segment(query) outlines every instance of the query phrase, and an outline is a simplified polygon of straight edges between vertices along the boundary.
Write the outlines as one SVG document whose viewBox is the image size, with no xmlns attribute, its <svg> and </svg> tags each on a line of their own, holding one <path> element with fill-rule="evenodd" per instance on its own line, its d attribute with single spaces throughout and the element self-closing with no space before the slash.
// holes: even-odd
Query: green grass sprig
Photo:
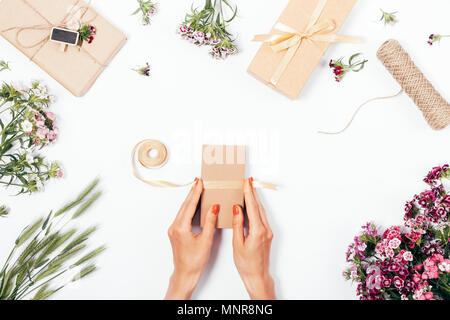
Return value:
<svg viewBox="0 0 450 320">
<path fill-rule="evenodd" d="M 70 227 L 74 220 L 87 212 L 99 198 L 101 194 L 96 188 L 99 182 L 97 178 L 73 200 L 54 213 L 52 212 L 25 227 L 16 240 L 14 246 L 6 260 L 0 272 L 0 300 L 18 300 L 27 298 L 34 294 L 32 300 L 41 300 L 46 299 L 65 287 L 69 283 L 83 278 L 97 270 L 93 260 L 106 249 L 104 245 L 89 251 L 87 242 L 92 234 L 96 231 L 97 227 L 93 226 L 81 231 L 76 228 Z M 61 280 L 57 281 L 65 272 L 71 277 L 70 281 L 60 284 Z M 70 271 L 74 272 L 77 267 L 82 268 L 79 273 L 71 276 Z M 73 209 L 75 214 L 69 214 Z"/>
</svg>

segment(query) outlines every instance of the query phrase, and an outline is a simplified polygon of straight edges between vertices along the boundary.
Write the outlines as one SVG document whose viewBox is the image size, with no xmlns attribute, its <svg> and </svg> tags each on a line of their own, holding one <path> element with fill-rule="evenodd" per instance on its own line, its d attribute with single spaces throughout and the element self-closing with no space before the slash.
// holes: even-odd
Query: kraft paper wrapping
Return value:
<svg viewBox="0 0 450 320">
<path fill-rule="evenodd" d="M 305 39 L 274 88 L 291 98 L 296 99 L 329 46 L 330 42 L 321 42 Z M 249 73 L 268 84 L 284 56 L 286 52 L 276 52 L 267 44 L 263 44 L 255 56 L 248 69 Z M 291 0 L 277 22 L 282 23 L 294 29 L 302 31 L 306 29 L 313 13 L 320 0 Z M 319 23 L 331 19 L 335 22 L 336 26 L 334 33 L 337 33 L 354 6 L 357 0 L 328 0 L 318 20 Z"/>
<path fill-rule="evenodd" d="M 242 182 L 242 187 L 235 189 L 204 189 L 201 200 L 201 224 L 203 227 L 204 219 L 209 209 L 213 204 L 220 204 L 220 211 L 218 215 L 217 228 L 232 228 L 233 209 L 233 205 L 237 204 L 243 206 L 244 202 L 243 188 L 245 176 L 245 164 L 246 160 L 245 151 L 245 146 L 217 146 L 205 145 L 203 147 L 202 178 L 205 183 L 212 181 L 223 181 Z"/>
<path fill-rule="evenodd" d="M 98 29 L 94 41 L 90 44 L 84 42 L 81 49 L 76 46 L 69 46 L 65 52 L 60 50 L 60 44 L 48 40 L 43 46 L 23 47 L 24 42 L 28 46 L 35 44 L 50 34 L 50 29 L 39 29 L 34 30 L 28 29 L 20 33 L 20 44 L 17 40 L 18 28 L 1 32 L 1 35 L 74 95 L 79 97 L 85 94 L 92 86 L 100 74 L 106 66 L 122 47 L 126 41 L 125 35 L 90 7 L 80 22 L 87 21 Z M 48 25 L 47 20 L 57 27 L 75 4 L 83 7 L 87 5 L 84 1 L 70 0 L 0 0 L 0 30 L 6 30 L 14 27 L 23 28 Z"/>
</svg>

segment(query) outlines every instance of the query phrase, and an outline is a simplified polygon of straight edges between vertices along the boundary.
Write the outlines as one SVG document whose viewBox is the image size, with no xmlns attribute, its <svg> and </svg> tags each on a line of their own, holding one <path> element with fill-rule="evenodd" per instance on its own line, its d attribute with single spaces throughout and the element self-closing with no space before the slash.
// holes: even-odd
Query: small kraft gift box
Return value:
<svg viewBox="0 0 450 320">
<path fill-rule="evenodd" d="M 202 195 L 201 202 L 201 226 L 203 226 L 207 212 L 212 205 L 217 204 L 220 206 L 216 228 L 232 228 L 233 209 L 233 205 L 241 205 L 243 208 L 244 200 L 243 188 L 244 182 L 246 158 L 246 150 L 245 146 L 204 145 L 202 157 L 202 178 L 205 188 Z"/>
<path fill-rule="evenodd" d="M 248 72 L 269 85 L 293 99 L 297 98 L 308 79 L 331 43 L 336 42 L 356 43 L 360 41 L 359 37 L 336 35 L 338 31 L 354 6 L 357 0 L 291 0 L 270 33 L 255 36 L 254 41 L 263 43 L 249 67 Z"/>
<path fill-rule="evenodd" d="M 80 0 L 0 0 L 0 34 L 13 45 L 74 95 L 79 97 L 85 94 L 92 86 L 102 71 L 123 46 L 126 41 L 125 35 L 95 11 L 90 4 Z M 83 42 L 79 45 L 69 46 L 63 49 L 61 44 L 51 40 L 51 32 L 55 28 L 77 31 L 79 26 L 90 25 L 94 26 L 96 31 L 95 40 L 91 43 Z"/>
</svg>

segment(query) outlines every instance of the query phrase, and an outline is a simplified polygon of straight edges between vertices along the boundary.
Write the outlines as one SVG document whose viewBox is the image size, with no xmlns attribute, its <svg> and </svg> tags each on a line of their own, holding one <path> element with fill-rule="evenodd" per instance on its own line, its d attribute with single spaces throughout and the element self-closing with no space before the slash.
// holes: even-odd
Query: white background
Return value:
<svg viewBox="0 0 450 320">
<path fill-rule="evenodd" d="M 375 102 L 363 109 L 350 129 L 340 136 L 318 135 L 318 129 L 337 130 L 344 126 L 357 106 L 369 98 L 397 93 L 399 86 L 376 58 L 376 49 L 388 38 L 397 38 L 440 92 L 449 100 L 449 64 L 450 38 L 431 48 L 425 43 L 430 33 L 450 34 L 450 3 L 446 0 L 359 1 L 341 30 L 341 34 L 364 36 L 362 44 L 332 44 L 297 100 L 292 101 L 251 77 L 246 70 L 259 45 L 250 41 L 254 34 L 268 32 L 288 2 L 284 0 L 239 1 L 239 15 L 230 27 L 237 38 L 240 54 L 223 62 L 210 59 L 206 51 L 178 38 L 175 29 L 191 6 L 191 1 L 161 1 L 160 11 L 149 28 L 141 26 L 137 17 L 129 15 L 136 7 L 135 1 L 94 0 L 93 7 L 126 33 L 130 39 L 84 98 L 75 98 L 7 42 L 0 38 L 0 59 L 10 60 L 13 71 L 0 73 L 1 81 L 43 79 L 58 100 L 51 110 L 56 111 L 61 134 L 57 143 L 43 151 L 50 159 L 59 160 L 65 168 L 65 179 L 50 182 L 43 193 L 14 197 L 12 189 L 0 190 L 0 200 L 12 208 L 10 217 L 0 222 L 0 258 L 4 260 L 21 228 L 33 219 L 61 205 L 76 194 L 96 176 L 101 176 L 104 195 L 89 215 L 82 220 L 82 227 L 97 222 L 102 228 L 92 240 L 93 245 L 105 243 L 109 248 L 98 260 L 99 272 L 54 297 L 64 299 L 159 299 L 163 297 L 172 271 L 172 254 L 166 232 L 188 190 L 155 190 L 133 178 L 130 165 L 130 152 L 135 143 L 144 138 L 160 139 L 166 143 L 171 154 L 168 165 L 162 170 L 144 173 L 149 178 L 164 178 L 176 182 L 187 182 L 200 174 L 200 145 L 206 143 L 247 143 L 249 156 L 248 175 L 281 185 L 279 192 L 260 191 L 275 235 L 272 251 L 271 271 L 276 280 L 277 294 L 281 299 L 355 299 L 355 287 L 342 278 L 346 249 L 361 225 L 370 220 L 385 225 L 402 223 L 404 202 L 426 186 L 420 181 L 431 167 L 449 161 L 449 128 L 439 132 L 431 130 L 412 101 L 405 95 L 387 101 Z M 217 234 L 211 261 L 194 295 L 201 299 L 246 299 L 247 294 L 232 261 L 231 229 Z M 348 75 L 342 83 L 335 83 L 327 61 L 362 51 L 369 62 L 363 72 Z M 380 10 L 398 11 L 399 24 L 386 26 L 379 22 Z M 151 78 L 140 77 L 130 69 L 147 61 L 152 62 Z"/>
</svg>

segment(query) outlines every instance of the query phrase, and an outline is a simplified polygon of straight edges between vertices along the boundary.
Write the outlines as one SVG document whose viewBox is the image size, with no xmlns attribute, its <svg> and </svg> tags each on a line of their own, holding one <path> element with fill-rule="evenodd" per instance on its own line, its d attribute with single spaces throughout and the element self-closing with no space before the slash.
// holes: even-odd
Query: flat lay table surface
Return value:
<svg viewBox="0 0 450 320">
<path fill-rule="evenodd" d="M 103 195 L 90 214 L 79 221 L 80 225 L 98 224 L 101 229 L 90 241 L 105 244 L 108 249 L 97 259 L 100 271 L 54 296 L 61 299 L 163 299 L 172 270 L 172 254 L 167 231 L 189 189 L 155 189 L 133 178 L 131 164 L 131 150 L 141 139 L 152 138 L 164 142 L 169 152 L 168 164 L 161 169 L 140 171 L 147 179 L 162 179 L 185 184 L 201 174 L 201 150 L 203 144 L 229 144 L 246 145 L 248 158 L 245 176 L 278 184 L 279 191 L 259 190 L 274 233 L 271 261 L 271 272 L 275 279 L 278 297 L 282 299 L 355 299 L 355 288 L 342 277 L 347 247 L 361 226 L 369 221 L 384 225 L 402 224 L 404 203 L 426 187 L 422 179 L 431 167 L 449 162 L 449 128 L 433 132 L 408 96 L 402 95 L 389 100 L 377 101 L 363 108 L 347 131 L 339 135 L 322 135 L 319 130 L 336 131 L 345 126 L 358 106 L 370 98 L 395 94 L 401 88 L 376 57 L 376 51 L 383 42 L 392 38 L 399 41 L 439 92 L 449 101 L 450 40 L 431 47 L 426 43 L 428 35 L 435 32 L 450 33 L 448 18 L 450 2 L 446 0 L 358 1 L 339 33 L 364 37 L 360 44 L 332 44 L 297 99 L 292 101 L 245 72 L 260 44 L 251 41 L 254 35 L 268 32 L 287 4 L 287 0 L 241 1 L 236 19 L 230 28 L 237 37 L 238 54 L 222 61 L 212 59 L 204 48 L 199 48 L 181 39 L 176 30 L 190 7 L 190 1 L 160 2 L 159 11 L 150 26 L 144 27 L 133 13 L 135 1 L 95 0 L 91 6 L 128 36 L 128 41 L 84 98 L 76 98 L 5 40 L 0 37 L 0 58 L 10 61 L 12 71 L 0 73 L 0 80 L 28 82 L 33 79 L 43 80 L 57 100 L 52 109 L 58 116 L 60 134 L 57 143 L 46 148 L 46 157 L 60 162 L 64 170 L 64 178 L 47 184 L 43 193 L 15 196 L 11 189 L 0 189 L 0 200 L 12 209 L 10 216 L 0 222 L 0 260 L 6 257 L 19 231 L 33 218 L 46 214 L 49 209 L 58 208 L 96 177 L 100 177 Z M 217 230 L 211 259 L 193 296 L 197 299 L 244 299 L 249 298 L 233 262 L 232 230 Z M 363 71 L 350 74 L 340 83 L 336 82 L 327 62 L 360 52 L 369 60 Z M 398 24 L 386 27 L 380 20 L 381 10 L 398 11 Z M 131 70 L 147 62 L 151 64 L 151 77 L 142 77 Z"/>
</svg>

